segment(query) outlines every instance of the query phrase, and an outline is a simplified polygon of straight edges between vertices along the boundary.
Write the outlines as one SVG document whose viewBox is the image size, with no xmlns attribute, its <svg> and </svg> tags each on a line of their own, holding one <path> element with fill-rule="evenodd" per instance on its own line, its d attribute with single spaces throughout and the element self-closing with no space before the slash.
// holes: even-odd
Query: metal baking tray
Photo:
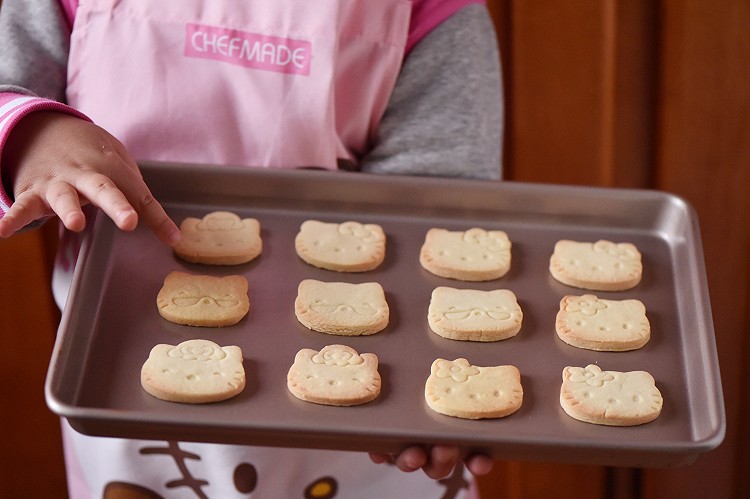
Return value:
<svg viewBox="0 0 750 499">
<path fill-rule="evenodd" d="M 481 451 L 500 459 L 550 461 L 648 467 L 682 466 L 719 445 L 725 434 L 725 414 L 699 228 L 693 209 L 681 198 L 657 191 L 562 186 L 299 170 L 289 171 L 163 164 L 141 165 L 146 183 L 176 221 L 222 209 L 261 221 L 264 252 L 256 261 L 233 267 L 214 267 L 181 262 L 143 226 L 130 233 L 119 232 L 106 216 L 98 215 L 83 246 L 47 375 L 46 396 L 49 407 L 82 433 L 93 435 L 275 446 L 394 452 L 407 445 L 440 443 L 459 446 L 466 453 Z M 603 239 L 634 242 L 643 254 L 644 276 L 637 288 L 621 292 L 596 292 L 601 298 L 643 300 L 652 328 L 652 338 L 644 348 L 630 352 L 603 353 L 574 348 L 557 339 L 554 326 L 561 296 L 582 292 L 555 281 L 547 270 L 554 243 L 562 238 L 584 241 Z M 158 343 L 176 344 L 190 338 L 208 338 L 221 345 L 239 345 L 243 351 L 248 383 L 243 393 L 230 400 L 205 406 L 163 402 L 147 394 L 140 386 L 140 370 L 151 348 Z M 608 427 L 584 423 L 566 416 L 558 401 L 563 367 L 589 364 L 620 371 L 648 370 L 665 398 L 661 416 L 649 424 L 633 427 Z M 424 387 L 432 362 L 437 358 L 465 358 L 477 366 L 513 364 L 521 370 L 524 399 L 520 411 L 498 420 L 464 420 L 433 413 L 424 402 Z M 285 376 L 299 348 L 319 349 L 335 342 L 378 355 L 383 385 L 380 397 L 366 405 L 342 408 L 305 403 L 288 393 Z M 333 281 L 382 283 L 391 311 L 391 322 L 383 332 L 367 337 L 338 337 L 310 331 L 298 322 L 292 310 L 298 283 L 305 278 Z M 493 343 L 460 342 L 442 338 L 428 330 L 427 310 L 432 289 L 441 285 L 480 289 L 508 288 L 516 294 L 524 314 L 522 329 L 515 338 Z M 249 279 L 251 312 L 235 326 L 213 329 L 175 325 L 159 317 L 155 299 L 164 277 L 172 269 L 216 275 L 241 274 Z M 473 227 L 504 230 L 512 241 L 512 268 L 505 277 L 492 282 L 468 283 L 436 277 L 419 267 L 418 254 L 428 228 L 463 230 Z M 377 270 L 358 274 L 338 273 L 311 267 L 296 256 L 293 240 L 302 222 L 308 218 L 339 222 L 349 220 L 381 224 L 387 236 L 386 259 Z"/>
</svg>

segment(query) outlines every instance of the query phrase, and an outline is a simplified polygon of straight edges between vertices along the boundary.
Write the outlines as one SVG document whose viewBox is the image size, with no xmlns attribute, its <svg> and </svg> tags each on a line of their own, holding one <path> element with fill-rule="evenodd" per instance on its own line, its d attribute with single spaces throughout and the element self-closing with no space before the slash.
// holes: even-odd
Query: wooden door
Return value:
<svg viewBox="0 0 750 499">
<path fill-rule="evenodd" d="M 723 444 L 688 467 L 670 470 L 642 470 L 536 463 L 500 462 L 491 476 L 481 481 L 483 493 L 489 498 L 582 497 L 750 497 L 750 424 L 750 384 L 744 366 L 750 358 L 750 195 L 750 29 L 750 4 L 742 0 L 711 1 L 589 0 L 490 0 L 489 5 L 496 23 L 503 62 L 506 97 L 505 179 L 521 181 L 662 189 L 685 197 L 696 209 L 700 219 L 727 412 L 727 434 Z"/>
</svg>

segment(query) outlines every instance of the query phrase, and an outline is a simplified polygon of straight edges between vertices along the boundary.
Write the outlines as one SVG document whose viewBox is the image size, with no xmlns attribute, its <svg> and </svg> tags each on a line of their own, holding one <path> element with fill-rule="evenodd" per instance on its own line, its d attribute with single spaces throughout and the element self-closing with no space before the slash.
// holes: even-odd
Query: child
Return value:
<svg viewBox="0 0 750 499">
<path fill-rule="evenodd" d="M 351 168 L 367 172 L 500 179 L 502 96 L 496 43 L 489 15 L 481 0 L 289 0 L 232 2 L 192 0 L 161 2 L 142 0 L 4 0 L 0 14 L 0 193 L 0 237 L 8 237 L 24 227 L 56 214 L 65 228 L 53 284 L 57 302 L 63 307 L 77 249 L 71 236 L 83 230 L 86 222 L 81 205 L 90 204 L 104 211 L 123 231 L 145 222 L 165 244 L 175 244 L 181 234 L 142 181 L 135 159 L 288 168 L 311 166 L 330 169 Z M 396 456 L 344 452 L 98 438 L 78 434 L 62 422 L 70 496 L 76 498 L 140 493 L 142 497 L 384 497 L 464 497 L 469 489 L 455 447 L 410 448 Z M 491 460 L 477 455 L 467 460 L 467 467 L 477 474 L 488 472 Z M 399 472 L 423 469 L 425 474 Z"/>
</svg>

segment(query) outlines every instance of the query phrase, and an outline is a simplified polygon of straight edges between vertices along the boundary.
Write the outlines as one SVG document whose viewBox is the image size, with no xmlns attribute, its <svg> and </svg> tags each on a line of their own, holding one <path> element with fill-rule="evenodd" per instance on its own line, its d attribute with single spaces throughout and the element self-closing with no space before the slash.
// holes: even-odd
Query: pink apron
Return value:
<svg viewBox="0 0 750 499">
<path fill-rule="evenodd" d="M 339 158 L 356 162 L 369 149 L 400 69 L 409 28 L 410 2 L 402 0 L 286 0 L 226 1 L 80 0 L 71 37 L 67 101 L 121 140 L 137 160 L 151 160 L 293 168 L 307 166 L 335 169 Z"/>
</svg>

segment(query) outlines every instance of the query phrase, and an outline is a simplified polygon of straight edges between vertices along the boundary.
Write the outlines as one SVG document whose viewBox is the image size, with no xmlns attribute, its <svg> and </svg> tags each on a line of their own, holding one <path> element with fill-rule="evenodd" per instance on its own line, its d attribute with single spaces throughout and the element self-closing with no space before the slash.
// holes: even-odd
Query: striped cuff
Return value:
<svg viewBox="0 0 750 499">
<path fill-rule="evenodd" d="M 23 117 L 32 112 L 42 110 L 64 112 L 90 121 L 88 117 L 68 106 L 53 100 L 33 96 L 11 93 L 0 93 L 0 159 L 7 139 L 12 129 Z M 0 183 L 0 216 L 4 215 L 10 207 L 13 201 L 12 196 L 4 190 Z M 2 175 L 2 165 L 0 162 L 0 179 Z"/>
</svg>

